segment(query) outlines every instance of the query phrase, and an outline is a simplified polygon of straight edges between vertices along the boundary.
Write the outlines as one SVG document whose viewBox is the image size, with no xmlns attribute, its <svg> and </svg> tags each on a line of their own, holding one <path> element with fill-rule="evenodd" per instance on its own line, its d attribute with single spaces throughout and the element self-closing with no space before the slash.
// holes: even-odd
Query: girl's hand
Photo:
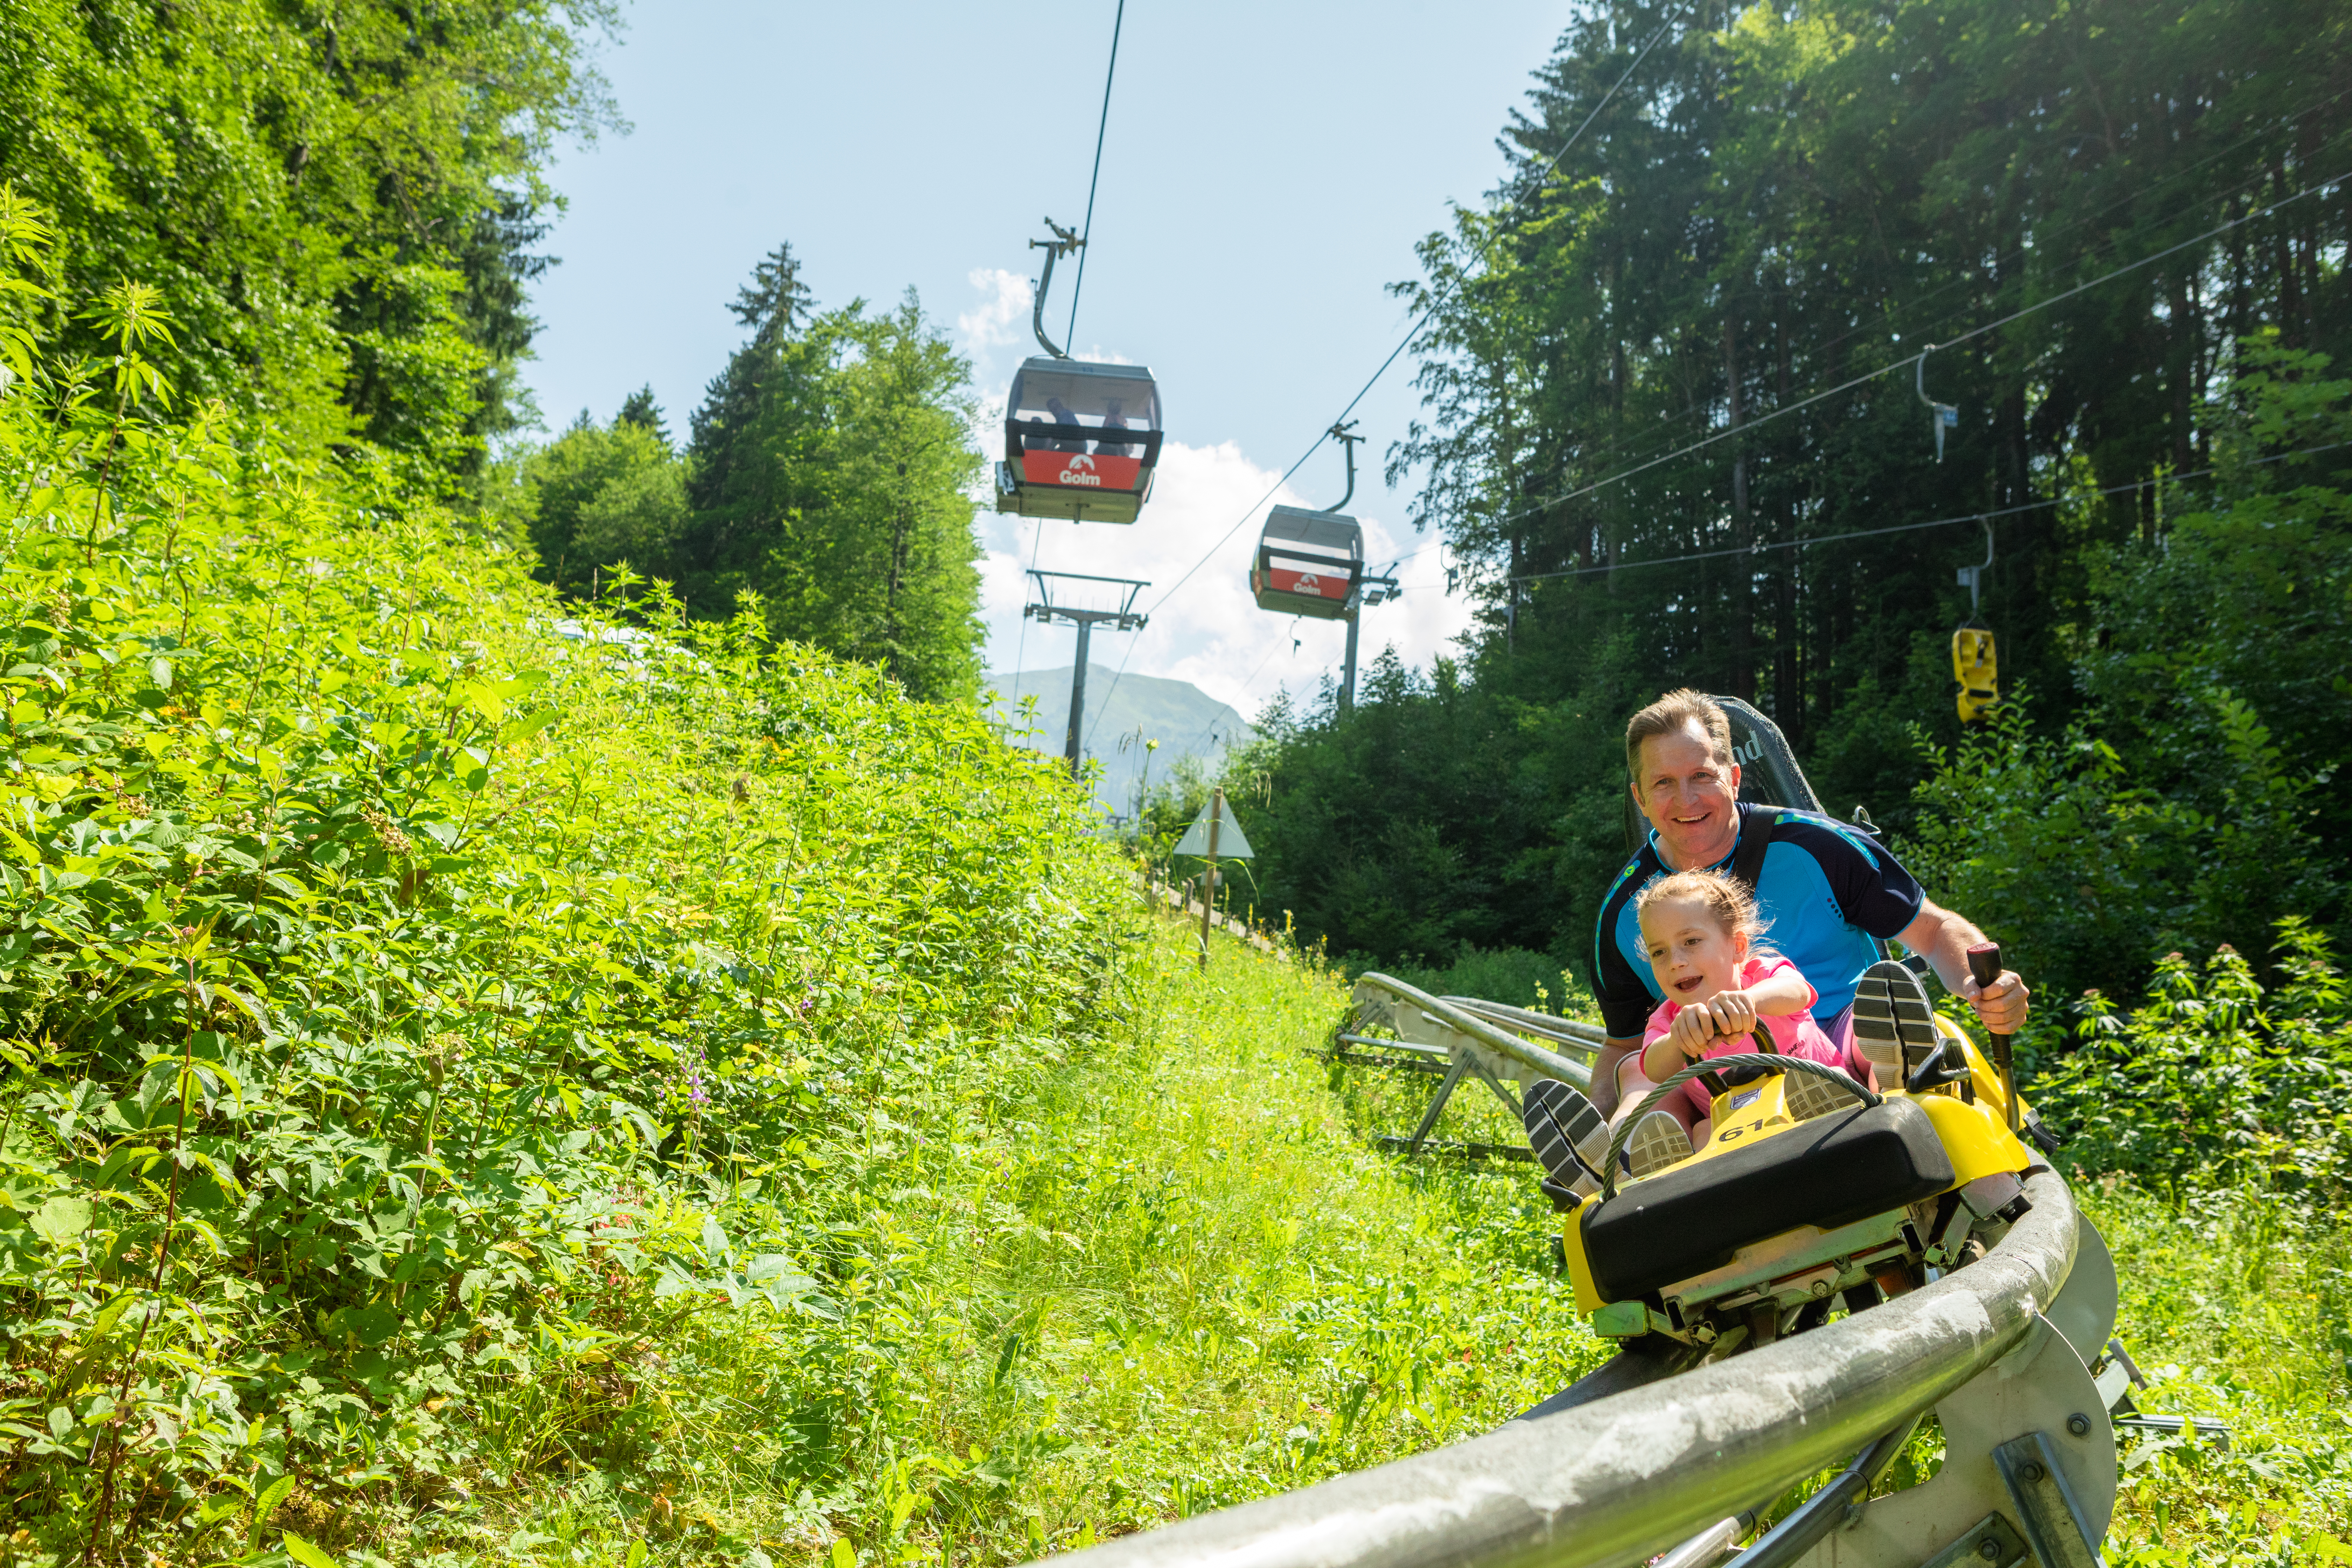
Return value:
<svg viewBox="0 0 2352 1568">
<path fill-rule="evenodd" d="M 1715 1021 L 1705 1004 L 1684 1008 L 1675 1017 L 1670 1026 L 1668 1039 L 1672 1046 L 1692 1061 L 1703 1057 L 1708 1044 L 1717 1032 Z"/>
<path fill-rule="evenodd" d="M 1754 996 L 1745 990 L 1729 990 L 1721 993 L 1692 1010 L 1707 1012 L 1712 1017 L 1715 1032 L 1719 1037 L 1729 1038 L 1749 1034 L 1758 1026 L 1759 1014 Z"/>
</svg>

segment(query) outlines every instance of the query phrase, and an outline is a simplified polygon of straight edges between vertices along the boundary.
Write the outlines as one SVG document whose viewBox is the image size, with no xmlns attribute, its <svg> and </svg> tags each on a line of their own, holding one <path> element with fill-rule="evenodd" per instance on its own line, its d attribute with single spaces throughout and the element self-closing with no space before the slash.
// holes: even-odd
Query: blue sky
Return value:
<svg viewBox="0 0 2352 1568">
<path fill-rule="evenodd" d="M 1372 373 L 1409 323 L 1383 285 L 1414 275 L 1413 242 L 1445 221 L 1447 202 L 1480 203 L 1505 166 L 1495 138 L 1572 15 L 1566 4 L 1491 0 L 1466 6 L 1129 0 L 1074 351 L 1150 364 L 1162 387 L 1169 445 L 1153 500 L 1135 528 L 1021 522 L 983 512 L 991 668 L 1067 665 L 1072 634 L 1020 622 L 1025 564 L 1153 580 L 1145 632 L 1097 639 L 1095 658 L 1193 682 L 1253 714 L 1280 684 L 1306 692 L 1341 658 L 1337 623 L 1294 623 L 1255 609 L 1244 584 L 1255 518 L 1163 605 L 1160 597 L 1265 491 Z M 562 154 L 553 177 L 570 205 L 545 247 L 561 259 L 533 291 L 542 327 L 528 378 L 552 428 L 585 407 L 602 420 L 637 385 L 651 383 L 676 432 L 741 334 L 724 307 L 762 253 L 789 238 L 821 305 L 895 302 L 908 287 L 973 361 L 980 390 L 999 395 L 1029 344 L 1027 289 L 1043 216 L 1075 227 L 1083 220 L 1115 0 L 1036 0 L 1016 5 L 672 4 L 633 7 L 626 33 L 599 54 L 632 131 Z M 1365 615 L 1365 660 L 1385 642 L 1424 665 L 1466 625 L 1466 606 L 1443 594 L 1439 551 L 1407 524 L 1408 493 L 1381 484 L 1379 456 L 1415 413 L 1409 355 L 1357 409 L 1365 443 L 1355 502 L 1379 563 L 1402 554 L 1403 599 Z M 1325 447 L 1278 500 L 1328 506 L 1344 484 L 1337 448 Z M 1069 318 L 1066 266 L 1047 313 L 1056 331 Z"/>
</svg>

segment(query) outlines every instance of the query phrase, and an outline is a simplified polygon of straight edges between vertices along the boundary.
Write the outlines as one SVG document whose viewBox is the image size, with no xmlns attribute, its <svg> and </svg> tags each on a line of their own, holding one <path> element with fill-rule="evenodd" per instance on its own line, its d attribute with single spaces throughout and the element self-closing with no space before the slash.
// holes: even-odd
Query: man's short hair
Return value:
<svg viewBox="0 0 2352 1568">
<path fill-rule="evenodd" d="M 1625 743 L 1628 775 L 1638 792 L 1641 783 L 1641 746 L 1651 737 L 1682 732 L 1693 721 L 1697 722 L 1710 742 L 1714 760 L 1727 772 L 1735 763 L 1727 714 L 1719 704 L 1705 693 L 1687 688 L 1668 692 L 1633 716 L 1626 729 Z"/>
</svg>

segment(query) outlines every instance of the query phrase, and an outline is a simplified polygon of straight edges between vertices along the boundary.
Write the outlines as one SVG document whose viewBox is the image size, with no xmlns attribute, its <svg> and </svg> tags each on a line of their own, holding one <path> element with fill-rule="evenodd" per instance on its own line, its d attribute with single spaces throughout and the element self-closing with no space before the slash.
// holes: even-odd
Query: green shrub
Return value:
<svg viewBox="0 0 2352 1568">
<path fill-rule="evenodd" d="M 2177 952 L 2161 960 L 2146 1002 L 2125 1013 L 2096 994 L 2084 1000 L 2073 1049 L 2058 1055 L 2051 1034 L 2030 1069 L 2026 1092 L 2048 1121 L 2070 1139 L 2060 1158 L 2084 1173 L 2126 1173 L 2168 1192 L 2253 1180 L 2336 1192 L 2344 1184 L 2352 1120 L 2352 998 L 2325 938 L 2305 921 L 2282 921 L 2277 953 L 2284 982 L 2267 993 L 2242 955 L 2225 945 L 2199 968 Z"/>
<path fill-rule="evenodd" d="M 517 557 L 372 474 L 306 468 L 213 410 L 168 425 L 144 351 L 170 330 L 152 294 L 126 286 L 102 306 L 116 358 L 99 373 L 44 363 L 21 329 L 5 339 L 13 384 L 0 391 L 0 625 L 7 769 L 0 843 L 0 1025 L 13 1077 L 0 1095 L 0 1479 L 25 1529 L 16 1557 L 128 1556 L 140 1540 L 208 1562 L 274 1542 L 270 1516 L 330 1546 L 391 1543 L 420 1505 L 525 1486 L 539 1471 L 604 1463 L 655 1473 L 679 1414 L 638 1394 L 668 1336 L 714 1305 L 765 1311 L 793 1326 L 794 1390 L 778 1467 L 820 1489 L 877 1434 L 873 1363 L 823 1353 L 861 1297 L 859 1151 L 1017 1086 L 1025 1067 L 1087 1042 L 1105 1020 L 1126 870 L 1082 833 L 1088 805 L 1043 762 L 996 743 L 973 713 L 911 701 L 879 672 L 768 640 L 760 617 L 690 624 L 665 594 L 614 588 L 629 615 L 565 617 Z M 38 225 L 0 210 L 0 255 L 38 250 Z"/>
</svg>

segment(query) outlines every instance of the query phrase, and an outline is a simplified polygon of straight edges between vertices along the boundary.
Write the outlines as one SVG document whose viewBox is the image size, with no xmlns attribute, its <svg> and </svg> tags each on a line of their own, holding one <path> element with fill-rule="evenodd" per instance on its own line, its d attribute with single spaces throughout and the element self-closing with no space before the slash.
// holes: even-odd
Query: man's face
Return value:
<svg viewBox="0 0 2352 1568">
<path fill-rule="evenodd" d="M 1695 721 L 1681 731 L 1645 738 L 1641 747 L 1642 768 L 1633 787 L 1636 803 L 1657 833 L 1669 865 L 1678 870 L 1711 865 L 1729 853 L 1738 837 L 1737 798 L 1741 771 L 1736 763 L 1727 768 L 1717 760 L 1702 730 Z"/>
</svg>

